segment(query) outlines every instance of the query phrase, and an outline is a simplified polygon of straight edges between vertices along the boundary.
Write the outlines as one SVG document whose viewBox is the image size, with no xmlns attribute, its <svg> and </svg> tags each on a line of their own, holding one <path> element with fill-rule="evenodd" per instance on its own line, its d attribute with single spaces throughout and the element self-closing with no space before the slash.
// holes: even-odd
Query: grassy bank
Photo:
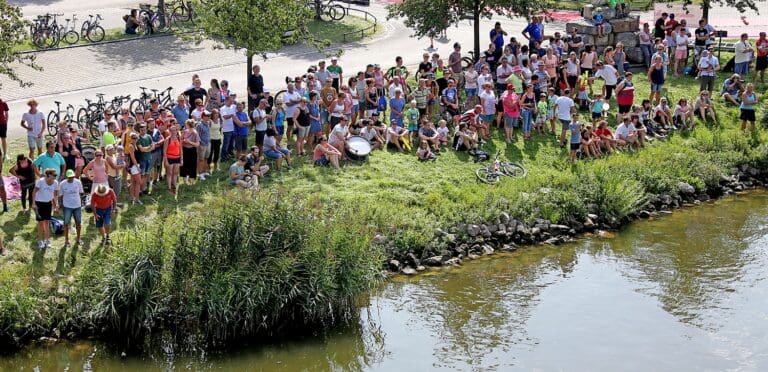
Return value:
<svg viewBox="0 0 768 372">
<path fill-rule="evenodd" d="M 675 133 L 667 142 L 655 141 L 645 149 L 572 164 L 551 134 L 507 145 L 497 131 L 485 148 L 490 154 L 500 150 L 505 158 L 522 162 L 529 170 L 527 179 L 506 179 L 494 186 L 477 183 L 474 172 L 478 166 L 463 152 L 444 151 L 436 162 L 418 163 L 415 156 L 386 151 L 374 153 L 366 164 L 347 165 L 341 173 L 313 166 L 301 157 L 293 171 L 267 176 L 258 196 L 232 190 L 223 171 L 206 181 L 182 188 L 178 200 L 159 190 L 144 199 L 144 206 L 127 206 L 117 216 L 117 246 L 107 250 L 91 241 L 96 235 L 91 218 L 87 218 L 86 247 L 65 249 L 61 238 L 54 239 L 54 248 L 44 253 L 35 249 L 34 222 L 14 201 L 11 212 L 0 216 L 9 255 L 0 259 L 0 334 L 7 343 L 44 335 L 79 335 L 130 336 L 139 340 L 149 329 L 176 327 L 187 333 L 198 333 L 212 341 L 224 341 L 254 333 L 280 330 L 281 325 L 303 321 L 324 321 L 349 311 L 352 299 L 371 285 L 385 257 L 409 251 L 418 255 L 435 247 L 435 229 L 495 219 L 503 211 L 524 222 L 542 218 L 557 224 L 583 220 L 588 212 L 617 219 L 638 211 L 651 195 L 676 195 L 679 181 L 689 183 L 700 191 L 716 186 L 722 175 L 745 163 L 763 170 L 768 164 L 768 136 L 763 128 L 753 132 L 740 132 L 737 108 L 717 104 L 720 126 L 702 124 L 692 133 Z M 699 83 L 689 78 L 671 78 L 667 85 L 670 98 L 694 97 Z M 384 252 L 368 249 L 375 234 L 386 236 L 393 250 Z M 648 84 L 642 76 L 636 75 L 636 103 L 648 95 Z M 766 107 L 766 97 L 760 97 L 761 107 Z"/>
</svg>

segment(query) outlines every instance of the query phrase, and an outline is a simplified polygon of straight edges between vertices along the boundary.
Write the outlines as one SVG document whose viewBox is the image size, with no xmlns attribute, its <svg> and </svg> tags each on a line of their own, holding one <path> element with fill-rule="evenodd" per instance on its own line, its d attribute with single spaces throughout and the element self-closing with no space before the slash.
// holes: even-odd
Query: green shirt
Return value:
<svg viewBox="0 0 768 372">
<path fill-rule="evenodd" d="M 337 65 L 336 66 L 332 65 L 331 65 L 326 68 L 326 69 L 330 74 L 331 77 L 336 79 L 340 77 L 343 71 L 341 66 Z"/>
<path fill-rule="evenodd" d="M 542 101 L 540 99 L 537 104 L 539 115 L 545 115 L 547 111 L 548 107 L 548 104 L 546 100 Z"/>
<path fill-rule="evenodd" d="M 108 145 L 114 145 L 116 142 L 115 135 L 110 132 L 105 132 L 103 135 L 102 141 L 102 145 L 106 147 Z"/>
<path fill-rule="evenodd" d="M 405 113 L 405 114 L 408 119 L 408 123 L 412 125 L 417 125 L 418 123 L 419 118 L 420 114 L 417 108 L 409 108 Z"/>
<path fill-rule="evenodd" d="M 418 108 L 425 109 L 427 105 L 427 98 L 429 93 L 429 89 L 427 88 L 417 88 L 413 93 L 414 100 L 416 101 L 417 105 Z"/>
<path fill-rule="evenodd" d="M 143 147 L 148 147 L 152 145 L 152 137 L 148 134 L 143 135 L 145 136 L 140 136 L 137 142 L 137 145 Z M 151 152 L 146 152 L 140 151 L 140 159 L 143 160 L 151 160 L 152 153 Z"/>
<path fill-rule="evenodd" d="M 47 151 L 46 151 L 36 159 L 32 164 L 38 168 L 42 174 L 48 169 L 52 169 L 55 170 L 57 176 L 60 175 L 61 167 L 65 165 L 65 161 L 60 153 L 56 152 L 55 151 L 53 155 L 49 155 Z"/>
<path fill-rule="evenodd" d="M 513 74 L 514 75 L 510 75 L 507 79 L 507 83 L 509 83 L 513 84 L 516 93 L 519 95 L 523 93 L 523 81 L 517 76 Z"/>
</svg>

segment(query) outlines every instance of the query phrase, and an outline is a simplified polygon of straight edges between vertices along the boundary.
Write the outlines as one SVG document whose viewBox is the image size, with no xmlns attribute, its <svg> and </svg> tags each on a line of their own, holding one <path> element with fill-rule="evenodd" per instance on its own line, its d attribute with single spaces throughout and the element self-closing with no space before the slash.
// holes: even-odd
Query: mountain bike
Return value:
<svg viewBox="0 0 768 372">
<path fill-rule="evenodd" d="M 56 109 L 50 111 L 47 116 L 47 122 L 46 122 L 48 134 L 52 136 L 56 136 L 58 132 L 58 124 L 62 121 L 66 122 L 69 125 L 75 121 L 75 110 L 74 106 L 70 104 L 66 106 L 65 110 L 63 112 L 60 107 L 61 103 L 60 101 L 54 101 Z"/>
<path fill-rule="evenodd" d="M 478 179 L 482 182 L 489 184 L 496 184 L 504 176 L 515 178 L 521 178 L 526 177 L 527 171 L 520 163 L 503 161 L 499 157 L 501 152 L 499 149 L 493 162 L 490 166 L 483 166 L 477 169 L 475 173 Z"/>
<path fill-rule="evenodd" d="M 134 116 L 137 116 L 137 112 L 145 113 L 150 107 L 150 100 L 153 98 L 157 99 L 161 107 L 169 108 L 173 106 L 172 93 L 172 86 L 161 92 L 157 89 L 148 89 L 152 92 L 151 94 L 147 92 L 148 88 L 144 87 L 139 87 L 142 91 L 139 97 L 130 101 L 129 110 Z"/>
<path fill-rule="evenodd" d="M 76 120 L 79 128 L 88 130 L 92 138 L 98 138 L 100 134 L 98 130 L 98 122 L 103 119 L 103 114 L 109 103 L 104 100 L 104 93 L 96 93 L 98 100 L 95 102 L 85 98 L 86 106 L 79 108 L 76 116 Z"/>
<path fill-rule="evenodd" d="M 89 15 L 89 19 L 83 22 L 81 27 L 80 36 L 86 39 L 91 42 L 101 42 L 105 37 L 105 30 L 99 25 L 99 21 L 104 19 L 99 14 L 94 15 Z"/>
</svg>

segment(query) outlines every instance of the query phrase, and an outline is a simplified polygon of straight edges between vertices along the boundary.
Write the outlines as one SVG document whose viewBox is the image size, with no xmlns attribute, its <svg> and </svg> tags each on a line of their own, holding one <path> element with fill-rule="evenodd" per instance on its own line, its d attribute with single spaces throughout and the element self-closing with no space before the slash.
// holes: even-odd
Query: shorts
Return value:
<svg viewBox="0 0 768 372">
<path fill-rule="evenodd" d="M 745 121 L 755 122 L 756 118 L 755 111 L 754 109 L 750 110 L 751 109 L 740 109 L 740 120 Z"/>
<path fill-rule="evenodd" d="M 482 117 L 482 121 L 485 122 L 490 122 L 494 120 L 495 114 L 492 114 L 488 115 L 483 115 Z"/>
<path fill-rule="evenodd" d="M 168 158 L 168 163 L 171 165 L 180 164 L 181 162 L 181 158 Z"/>
<path fill-rule="evenodd" d="M 27 136 L 27 141 L 29 149 L 33 150 L 35 149 L 39 149 L 43 150 L 44 148 L 43 139 L 41 138 L 36 137 L 32 136 Z"/>
<path fill-rule="evenodd" d="M 268 149 L 264 150 L 264 155 L 269 158 L 272 159 L 279 159 L 285 156 L 290 154 L 290 152 L 288 149 L 280 148 L 276 151 L 272 149 Z"/>
<path fill-rule="evenodd" d="M 310 126 L 302 126 L 298 125 L 297 127 L 296 125 L 296 132 L 298 137 L 307 137 L 310 131 Z"/>
<path fill-rule="evenodd" d="M 234 144 L 235 150 L 240 151 L 247 151 L 247 135 L 243 136 L 244 135 L 235 135 L 234 140 Z"/>
<path fill-rule="evenodd" d="M 276 135 L 279 136 L 283 136 L 285 132 L 285 130 L 284 126 L 275 126 Z"/>
<path fill-rule="evenodd" d="M 505 113 L 504 117 L 505 127 L 508 128 L 513 128 L 517 125 L 518 119 L 507 115 Z"/>
<path fill-rule="evenodd" d="M 327 123 L 329 120 L 329 113 L 327 110 L 323 109 L 321 109 L 320 112 L 320 122 L 323 124 Z"/>
<path fill-rule="evenodd" d="M 570 143 L 570 150 L 573 151 L 579 150 L 581 145 L 580 143 Z"/>
<path fill-rule="evenodd" d="M 466 88 L 465 91 L 465 96 L 468 97 L 476 97 L 477 95 L 477 88 Z"/>
<path fill-rule="evenodd" d="M 141 159 L 139 160 L 139 164 L 142 176 L 143 175 L 148 175 L 151 168 L 151 158 L 149 159 Z"/>
<path fill-rule="evenodd" d="M 255 144 L 258 145 L 263 145 L 264 137 L 265 139 L 266 130 L 262 131 L 256 130 L 255 133 Z M 200 150 L 197 151 L 200 152 Z"/>
<path fill-rule="evenodd" d="M 0 138 L 6 138 L 7 136 L 7 124 L 0 124 Z"/>
<path fill-rule="evenodd" d="M 52 209 L 52 202 L 34 202 L 37 207 L 36 216 L 36 221 L 47 221 L 51 219 Z"/>
<path fill-rule="evenodd" d="M 153 151 L 152 154 L 151 162 L 151 166 L 157 168 L 157 167 L 161 167 L 163 159 L 163 152 L 161 151 Z"/>
<path fill-rule="evenodd" d="M 768 56 L 758 56 L 757 58 L 756 56 L 755 69 L 758 71 L 762 71 L 767 69 L 768 67 Z M 0 126 L 0 138 L 4 138 L 2 126 Z"/>
<path fill-rule="evenodd" d="M 547 114 L 546 116 L 547 120 L 550 120 L 555 118 L 554 111 L 553 109 L 549 109 L 547 110 Z"/>
<path fill-rule="evenodd" d="M 319 159 L 315 160 L 314 164 L 317 166 L 327 166 L 330 162 L 325 155 L 322 155 Z"/>
<path fill-rule="evenodd" d="M 661 92 L 662 88 L 663 88 L 663 84 L 664 83 L 660 84 L 651 83 L 651 92 Z"/>
<path fill-rule="evenodd" d="M 628 113 L 631 111 L 632 105 L 619 105 L 619 113 L 624 114 Z"/>
<path fill-rule="evenodd" d="M 588 68 L 582 67 L 581 69 L 582 73 L 587 73 L 588 78 L 589 77 L 593 76 L 593 70 L 592 68 Z M 574 87 L 575 85 L 571 86 Z"/>
<path fill-rule="evenodd" d="M 675 59 L 681 60 L 687 58 L 687 49 L 675 49 Z"/>
<path fill-rule="evenodd" d="M 458 110 L 452 107 L 446 107 L 446 111 L 452 116 L 458 116 L 459 114 Z"/>
<path fill-rule="evenodd" d="M 665 38 L 668 47 L 676 47 L 676 41 L 674 37 L 672 36 L 666 36 Z"/>
<path fill-rule="evenodd" d="M 292 117 L 288 117 L 287 119 L 286 117 L 286 122 L 288 126 L 293 126 L 294 124 L 294 118 Z"/>
<path fill-rule="evenodd" d="M 197 160 L 201 161 L 206 160 L 207 160 L 211 153 L 211 145 L 205 146 L 200 145 L 198 148 L 197 153 Z"/>
<path fill-rule="evenodd" d="M 63 207 L 63 221 L 64 225 L 70 225 L 71 220 L 74 216 L 75 224 L 77 225 L 81 225 L 82 219 L 82 208 L 69 208 Z"/>
<path fill-rule="evenodd" d="M 570 122 L 572 121 L 568 120 L 560 119 L 559 120 L 561 123 L 561 128 L 564 132 L 565 131 L 569 130 Z"/>
<path fill-rule="evenodd" d="M 601 119 L 602 117 L 602 113 L 600 112 L 601 113 L 592 112 L 591 115 L 592 119 Z"/>
<path fill-rule="evenodd" d="M 568 84 L 571 88 L 572 91 L 574 87 L 575 89 L 578 80 L 578 76 L 573 75 L 569 75 L 568 77 L 567 75 L 567 80 Z"/>
<path fill-rule="evenodd" d="M 411 132 L 417 132 L 418 130 L 418 125 L 414 123 L 412 123 L 408 125 L 408 130 Z"/>
<path fill-rule="evenodd" d="M 105 226 L 111 226 L 111 222 L 112 208 L 101 209 L 97 208 L 95 210 L 96 217 L 95 220 L 95 224 L 97 228 L 101 228 Z"/>
<path fill-rule="evenodd" d="M 425 116 L 427 113 L 427 109 L 426 107 L 424 108 L 418 108 L 418 109 L 420 116 L 421 117 Z"/>
</svg>

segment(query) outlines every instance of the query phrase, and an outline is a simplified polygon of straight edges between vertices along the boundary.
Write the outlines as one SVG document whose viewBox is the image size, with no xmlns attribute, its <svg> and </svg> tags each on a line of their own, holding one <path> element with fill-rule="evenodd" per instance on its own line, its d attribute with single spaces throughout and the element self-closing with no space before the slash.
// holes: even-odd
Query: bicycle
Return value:
<svg viewBox="0 0 768 372">
<path fill-rule="evenodd" d="M 80 36 L 86 39 L 91 42 L 101 42 L 105 37 L 105 30 L 99 25 L 99 21 L 104 19 L 97 13 L 94 20 L 94 15 L 89 15 L 89 20 L 83 22 L 81 27 Z"/>
<path fill-rule="evenodd" d="M 479 181 L 489 184 L 497 184 L 503 175 L 504 176 L 515 178 L 523 178 L 527 176 L 527 171 L 520 163 L 514 162 L 508 162 L 500 160 L 501 151 L 499 149 L 491 166 L 483 166 L 477 169 L 475 173 Z"/>
<path fill-rule="evenodd" d="M 57 20 L 57 16 L 63 16 L 63 14 L 47 14 L 43 16 L 39 16 L 37 20 L 31 29 L 31 35 L 34 45 L 42 49 L 53 48 L 57 46 L 60 40 L 60 35 L 59 26 Z"/>
<path fill-rule="evenodd" d="M 477 60 L 473 50 L 472 52 L 471 50 L 467 52 L 471 55 L 469 56 L 462 57 L 461 61 L 463 70 L 466 70 L 470 68 L 473 68 Z"/>
<path fill-rule="evenodd" d="M 335 0 L 328 0 L 324 2 L 323 0 L 314 0 L 307 3 L 308 7 L 314 9 L 318 18 L 325 21 L 338 21 L 342 19 L 346 16 L 346 9 L 341 5 L 336 3 Z"/>
<path fill-rule="evenodd" d="M 139 87 L 142 91 L 139 97 L 130 101 L 129 110 L 134 116 L 137 116 L 137 112 L 145 113 L 150 107 L 149 101 L 153 98 L 157 99 L 161 107 L 169 108 L 173 105 L 173 101 L 171 97 L 172 87 L 169 87 L 165 90 L 159 93 L 159 89 L 150 89 L 152 94 L 147 93 L 147 87 Z"/>
<path fill-rule="evenodd" d="M 66 23 L 63 27 L 59 28 L 59 40 L 62 40 L 69 45 L 75 44 L 79 42 L 80 36 L 76 30 L 75 32 L 76 16 L 74 13 L 71 19 L 65 19 Z M 71 20 L 71 25 L 69 24 Z"/>
<path fill-rule="evenodd" d="M 96 93 L 98 101 L 94 102 L 88 99 L 85 99 L 86 103 L 86 107 L 80 107 L 76 117 L 79 129 L 83 129 L 87 128 L 92 138 L 98 138 L 100 134 L 98 130 L 98 122 L 103 119 L 103 114 L 106 109 L 108 104 L 104 99 L 104 93 Z"/>
<path fill-rule="evenodd" d="M 62 111 L 60 107 L 61 103 L 60 101 L 54 101 L 56 109 L 50 111 L 47 116 L 47 122 L 46 122 L 48 134 L 55 137 L 58 133 L 58 124 L 62 121 L 66 122 L 68 125 L 75 121 L 75 110 L 74 106 L 70 104 L 66 106 L 65 111 Z M 62 113 L 64 114 L 62 117 Z"/>
</svg>

